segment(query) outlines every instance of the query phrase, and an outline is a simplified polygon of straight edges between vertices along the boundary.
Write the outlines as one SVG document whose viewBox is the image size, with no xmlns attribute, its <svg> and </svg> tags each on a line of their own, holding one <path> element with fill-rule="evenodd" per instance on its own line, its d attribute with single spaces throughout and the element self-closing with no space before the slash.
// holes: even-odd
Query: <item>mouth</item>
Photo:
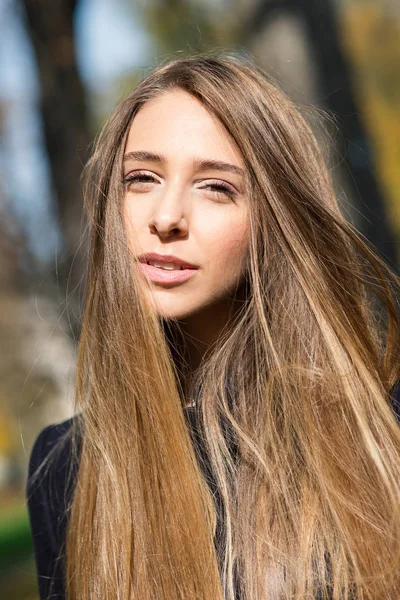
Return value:
<svg viewBox="0 0 400 600">
<path fill-rule="evenodd" d="M 197 273 L 198 269 L 194 268 L 185 268 L 180 265 L 179 268 L 167 269 L 158 266 L 154 266 L 145 262 L 139 262 L 139 268 L 153 283 L 166 284 L 176 284 L 184 282 L 193 277 Z"/>
<path fill-rule="evenodd" d="M 149 264 L 156 267 L 164 267 L 169 270 L 190 269 L 197 269 L 197 266 L 188 262 L 181 258 L 170 254 L 162 254 L 150 252 L 143 254 L 138 257 L 139 262 L 145 264 Z"/>
</svg>

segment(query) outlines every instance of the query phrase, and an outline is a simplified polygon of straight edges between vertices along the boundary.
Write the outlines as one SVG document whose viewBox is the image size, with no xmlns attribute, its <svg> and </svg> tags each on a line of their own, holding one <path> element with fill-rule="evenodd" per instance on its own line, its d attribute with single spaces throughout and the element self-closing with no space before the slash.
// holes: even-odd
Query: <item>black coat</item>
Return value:
<svg viewBox="0 0 400 600">
<path fill-rule="evenodd" d="M 69 478 L 69 449 L 68 444 L 64 446 L 61 453 L 50 463 L 50 468 L 42 480 L 39 476 L 39 486 L 31 481 L 32 475 L 57 441 L 71 426 L 73 418 L 58 424 L 45 427 L 39 434 L 31 451 L 26 489 L 27 502 L 36 563 L 40 600 L 65 600 L 64 573 L 64 565 L 62 548 L 67 518 L 67 507 L 71 501 L 73 491 L 71 482 L 74 478 Z M 191 433 L 197 455 L 201 454 L 203 460 L 202 465 L 208 464 L 200 443 L 195 424 L 195 409 L 190 407 L 183 410 Z M 395 415 L 400 423 L 400 381 L 393 393 L 393 406 Z M 205 465 L 203 471 L 210 485 L 214 486 L 210 473 Z M 219 503 L 217 496 L 217 508 Z"/>
</svg>

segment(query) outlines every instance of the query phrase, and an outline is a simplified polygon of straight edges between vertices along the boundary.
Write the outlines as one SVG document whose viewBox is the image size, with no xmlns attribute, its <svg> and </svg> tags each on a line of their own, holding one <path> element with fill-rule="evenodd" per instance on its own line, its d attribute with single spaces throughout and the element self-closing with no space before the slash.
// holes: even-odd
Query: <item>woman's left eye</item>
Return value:
<svg viewBox="0 0 400 600">
<path fill-rule="evenodd" d="M 216 182 L 214 183 L 209 183 L 204 187 L 209 189 L 217 194 L 224 194 L 232 198 L 236 195 L 236 192 L 231 187 L 220 182 Z"/>
</svg>

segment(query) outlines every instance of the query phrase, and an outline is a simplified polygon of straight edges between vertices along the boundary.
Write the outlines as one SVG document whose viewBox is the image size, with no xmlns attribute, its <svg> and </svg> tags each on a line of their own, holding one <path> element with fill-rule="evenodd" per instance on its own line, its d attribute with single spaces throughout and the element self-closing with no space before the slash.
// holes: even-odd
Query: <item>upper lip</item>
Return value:
<svg viewBox="0 0 400 600">
<path fill-rule="evenodd" d="M 171 263 L 178 264 L 185 268 L 192 269 L 197 269 L 198 267 L 180 258 L 173 255 L 169 255 L 153 253 L 147 253 L 139 256 L 138 258 L 139 262 L 144 263 L 151 261 L 161 263 Z"/>
</svg>

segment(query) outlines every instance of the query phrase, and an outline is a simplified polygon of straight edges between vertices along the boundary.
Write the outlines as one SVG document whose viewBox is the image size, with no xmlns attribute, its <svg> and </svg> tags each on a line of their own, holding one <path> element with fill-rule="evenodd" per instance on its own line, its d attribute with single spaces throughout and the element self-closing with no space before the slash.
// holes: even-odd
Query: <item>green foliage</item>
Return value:
<svg viewBox="0 0 400 600">
<path fill-rule="evenodd" d="M 229 3 L 223 2 L 210 2 L 187 0 L 154 0 L 142 3 L 141 13 L 143 21 L 155 47 L 155 51 L 158 56 L 178 52 L 182 55 L 186 55 L 215 49 L 217 47 L 231 47 L 237 38 L 237 23 L 233 17 L 234 11 Z"/>
<path fill-rule="evenodd" d="M 343 42 L 349 58 L 353 65 L 355 75 L 354 85 L 365 122 L 375 150 L 375 160 L 388 200 L 388 210 L 395 228 L 400 237 L 400 63 L 400 15 L 390 11 L 388 6 L 375 0 L 357 1 L 350 3 L 344 2 L 341 10 Z"/>
<path fill-rule="evenodd" d="M 28 557 L 33 551 L 30 528 L 26 506 L 18 504 L 5 509 L 0 509 L 0 573 L 13 564 L 24 558 Z"/>
</svg>

